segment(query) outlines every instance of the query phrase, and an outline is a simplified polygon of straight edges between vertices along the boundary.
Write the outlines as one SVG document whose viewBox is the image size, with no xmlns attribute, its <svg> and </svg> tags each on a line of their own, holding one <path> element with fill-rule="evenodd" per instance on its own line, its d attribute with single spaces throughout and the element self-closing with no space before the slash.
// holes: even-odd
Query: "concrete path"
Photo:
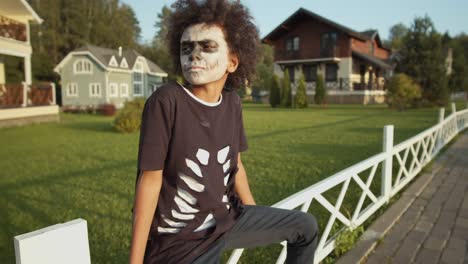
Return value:
<svg viewBox="0 0 468 264">
<path fill-rule="evenodd" d="M 468 264 L 468 133 L 465 132 L 458 137 L 453 145 L 444 153 L 444 164 L 428 183 L 420 194 L 388 232 L 363 263 L 374 264 L 396 263 L 400 264 L 413 263 L 421 263 L 428 264 L 433 263 Z"/>
</svg>

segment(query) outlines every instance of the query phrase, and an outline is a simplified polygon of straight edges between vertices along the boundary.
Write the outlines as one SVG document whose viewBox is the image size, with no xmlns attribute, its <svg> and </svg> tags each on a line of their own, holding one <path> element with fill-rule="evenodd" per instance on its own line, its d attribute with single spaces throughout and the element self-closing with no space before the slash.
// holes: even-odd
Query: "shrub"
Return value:
<svg viewBox="0 0 468 264">
<path fill-rule="evenodd" d="M 105 116 L 114 116 L 116 113 L 116 108 L 114 104 L 103 104 L 98 107 L 98 113 L 99 113 Z"/>
<path fill-rule="evenodd" d="M 408 76 L 404 74 L 396 74 L 388 80 L 385 84 L 385 88 L 387 91 L 387 95 L 386 97 L 389 108 L 395 108 L 401 111 L 410 106 L 416 99 L 421 98 L 421 89 L 419 85 Z"/>
<path fill-rule="evenodd" d="M 319 75 L 317 76 L 316 85 L 314 99 L 315 103 L 318 104 L 322 105 L 325 104 L 326 92 L 323 76 L 321 75 Z"/>
<path fill-rule="evenodd" d="M 119 112 L 114 121 L 113 125 L 118 132 L 125 133 L 130 133 L 135 132 L 140 130 L 141 124 L 141 119 L 143 110 L 146 100 L 142 98 L 138 98 L 131 101 L 127 101 L 124 106 Z"/>
<path fill-rule="evenodd" d="M 291 87 L 289 74 L 288 70 L 285 70 L 285 73 L 283 79 L 283 83 L 281 101 L 281 105 L 284 107 L 291 107 L 292 100 L 291 91 Z"/>
<path fill-rule="evenodd" d="M 280 103 L 280 81 L 278 76 L 277 75 L 273 75 L 270 86 L 270 91 L 269 102 L 272 107 L 275 107 L 279 105 Z"/>
<path fill-rule="evenodd" d="M 296 107 L 301 108 L 305 108 L 308 106 L 307 99 L 306 90 L 306 86 L 305 79 L 303 74 L 301 74 L 299 81 L 298 86 L 295 97 L 295 103 Z"/>
</svg>

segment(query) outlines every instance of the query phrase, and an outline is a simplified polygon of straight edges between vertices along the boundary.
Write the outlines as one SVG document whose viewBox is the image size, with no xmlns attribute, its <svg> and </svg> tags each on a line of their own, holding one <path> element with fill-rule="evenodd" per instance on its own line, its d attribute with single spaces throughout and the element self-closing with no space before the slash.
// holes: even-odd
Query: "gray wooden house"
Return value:
<svg viewBox="0 0 468 264">
<path fill-rule="evenodd" d="M 54 69 L 61 77 L 62 93 L 62 106 L 67 108 L 82 107 L 96 107 L 103 104 L 113 104 L 120 109 L 125 101 L 138 97 L 142 97 L 146 98 L 160 86 L 165 80 L 168 74 L 156 64 L 143 56 L 134 50 L 124 50 L 120 47 L 116 50 L 89 45 L 85 45 L 69 53 Z"/>
</svg>

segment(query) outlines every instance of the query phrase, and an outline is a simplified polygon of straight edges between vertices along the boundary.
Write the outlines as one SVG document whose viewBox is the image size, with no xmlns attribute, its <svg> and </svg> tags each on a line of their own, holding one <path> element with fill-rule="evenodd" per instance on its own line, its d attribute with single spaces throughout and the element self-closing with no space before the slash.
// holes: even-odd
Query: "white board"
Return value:
<svg viewBox="0 0 468 264">
<path fill-rule="evenodd" d="M 86 220 L 80 218 L 67 222 L 54 225 L 28 233 L 20 235 L 14 237 L 14 241 L 16 260 L 16 264 L 91 264 L 88 239 L 87 226 Z"/>
</svg>

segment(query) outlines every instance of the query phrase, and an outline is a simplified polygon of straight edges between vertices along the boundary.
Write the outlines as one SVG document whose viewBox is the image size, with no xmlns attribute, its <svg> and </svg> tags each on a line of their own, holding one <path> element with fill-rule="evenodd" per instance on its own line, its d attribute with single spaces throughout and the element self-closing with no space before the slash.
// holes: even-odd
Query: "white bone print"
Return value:
<svg viewBox="0 0 468 264">
<path fill-rule="evenodd" d="M 186 221 L 192 220 L 196 217 L 194 214 L 200 211 L 196 207 L 198 199 L 188 191 L 184 185 L 179 185 L 177 188 L 177 192 L 174 197 L 174 201 L 177 207 L 171 209 L 172 217 L 177 220 Z M 195 161 L 185 157 L 185 164 L 197 177 L 190 177 L 180 172 L 178 174 L 182 181 L 193 191 L 200 193 L 205 191 L 205 185 L 195 180 L 199 177 L 204 179 L 204 176 L 200 166 L 209 164 L 210 153 L 202 148 L 198 148 Z M 174 221 L 162 215 L 163 219 L 170 227 L 158 227 L 158 231 L 164 233 L 175 233 L 180 232 L 181 228 L 187 227 L 187 223 Z M 226 146 L 217 152 L 217 160 L 225 174 L 229 169 L 231 164 L 231 160 L 226 160 L 231 146 Z M 196 232 L 203 230 L 216 225 L 216 221 L 212 213 L 209 213 L 202 224 L 193 231 Z M 230 206 L 228 203 L 228 197 L 224 195 L 221 202 L 225 203 L 225 206 L 230 210 Z M 227 186 L 227 182 L 229 181 L 230 174 L 228 173 L 223 178 L 224 186 Z"/>
<path fill-rule="evenodd" d="M 225 161 L 227 157 L 227 155 L 230 149 L 230 146 L 228 146 L 224 148 L 219 151 L 218 152 L 217 157 L 217 161 L 221 164 L 223 164 Z"/>
<path fill-rule="evenodd" d="M 199 148 L 197 152 L 196 156 L 200 163 L 204 165 L 208 165 L 209 156 L 210 156 L 209 152 L 203 149 Z"/>
<path fill-rule="evenodd" d="M 202 177 L 203 177 L 201 171 L 200 167 L 193 161 L 189 159 L 186 159 L 186 164 L 197 176 Z"/>
</svg>

